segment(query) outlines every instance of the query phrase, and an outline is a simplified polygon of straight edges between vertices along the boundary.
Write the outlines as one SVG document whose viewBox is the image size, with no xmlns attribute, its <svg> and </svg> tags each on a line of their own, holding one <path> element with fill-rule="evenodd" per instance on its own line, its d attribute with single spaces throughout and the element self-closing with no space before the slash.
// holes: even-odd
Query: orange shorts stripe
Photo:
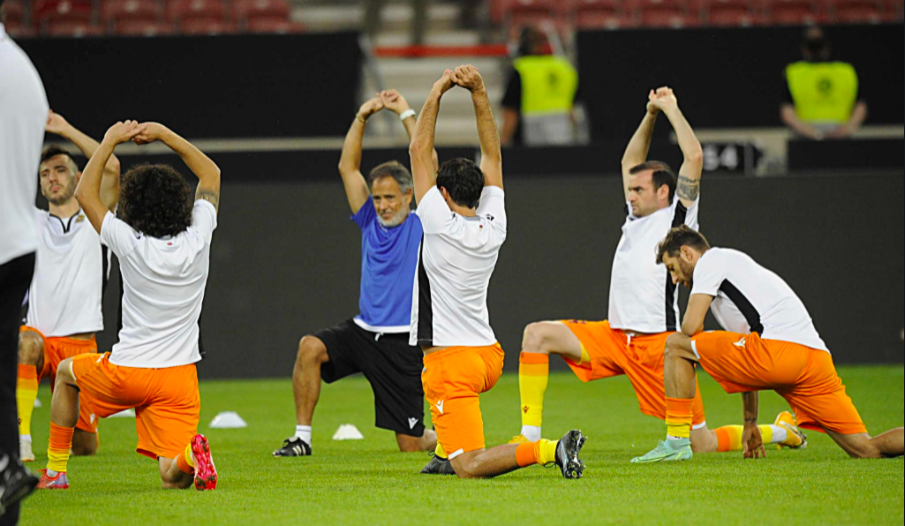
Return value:
<svg viewBox="0 0 905 526">
<path fill-rule="evenodd" d="M 590 363 L 580 364 L 566 358 L 567 363 L 581 381 L 586 382 L 623 375 L 628 376 L 633 386 L 642 413 L 662 420 L 666 420 L 666 397 L 664 383 L 664 356 L 666 340 L 674 333 L 670 332 L 629 337 L 623 331 L 612 329 L 608 321 L 595 322 L 570 320 L 562 322 L 574 333 L 590 356 Z M 697 388 L 693 406 L 693 426 L 698 426 L 706 422 L 706 418 L 699 388 Z"/>
<path fill-rule="evenodd" d="M 43 378 L 49 378 L 52 391 L 54 387 L 57 368 L 63 360 L 83 354 L 97 353 L 97 343 L 95 338 L 84 340 L 65 337 L 46 337 L 37 329 L 27 326 L 20 326 L 20 333 L 33 332 L 39 335 L 43 341 L 43 367 L 38 376 L 39 381 Z M 89 395 L 80 393 L 80 409 L 79 420 L 75 428 L 90 433 L 97 433 L 99 420 L 93 407 L 93 401 Z"/>
<path fill-rule="evenodd" d="M 863 422 L 836 372 L 831 355 L 824 351 L 789 342 L 762 339 L 755 333 L 748 335 L 725 332 L 711 332 L 697 335 L 692 340 L 702 366 L 728 393 L 774 390 L 786 400 L 796 415 L 800 427 L 820 432 L 828 430 L 841 434 L 857 434 L 867 432 Z"/>
<path fill-rule="evenodd" d="M 197 431 L 200 414 L 200 398 L 195 364 L 177 367 L 158 369 L 146 369 L 116 366 L 109 361 L 109 353 L 101 355 L 81 355 L 72 360 L 72 370 L 79 388 L 93 397 L 98 416 L 105 417 L 132 408 L 136 409 L 137 452 L 153 459 L 160 457 L 175 458 L 182 454 Z"/>
<path fill-rule="evenodd" d="M 438 436 L 438 440 L 450 458 L 469 452 L 481 450 L 486 447 L 483 429 L 483 421 L 479 401 L 479 394 L 486 392 L 494 387 L 502 374 L 505 353 L 499 344 L 486 347 L 451 347 L 425 356 L 422 378 L 426 399 L 431 407 L 432 421 Z"/>
</svg>

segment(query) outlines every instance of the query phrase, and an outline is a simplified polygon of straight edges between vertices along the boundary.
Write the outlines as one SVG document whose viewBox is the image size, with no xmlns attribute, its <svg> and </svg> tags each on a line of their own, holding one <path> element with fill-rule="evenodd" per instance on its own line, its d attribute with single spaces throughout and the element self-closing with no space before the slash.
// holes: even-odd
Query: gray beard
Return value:
<svg viewBox="0 0 905 526">
<path fill-rule="evenodd" d="M 407 210 L 403 208 L 387 222 L 378 214 L 377 218 L 381 225 L 386 228 L 393 228 L 398 226 L 402 224 L 407 216 Z"/>
</svg>

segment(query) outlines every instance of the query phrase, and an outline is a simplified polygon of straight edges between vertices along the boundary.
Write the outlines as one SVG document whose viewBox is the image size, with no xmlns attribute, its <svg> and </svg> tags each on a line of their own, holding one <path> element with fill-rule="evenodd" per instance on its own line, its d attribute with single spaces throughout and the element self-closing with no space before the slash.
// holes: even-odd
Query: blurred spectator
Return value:
<svg viewBox="0 0 905 526">
<path fill-rule="evenodd" d="M 411 0 L 413 15 L 411 30 L 411 45 L 420 45 L 424 43 L 424 38 L 427 20 L 427 8 L 429 0 Z M 381 28 L 381 12 L 387 0 L 366 0 L 365 19 L 365 30 L 367 35 L 373 42 Z"/>
<path fill-rule="evenodd" d="M 518 55 L 508 81 L 502 103 L 504 119 L 502 139 L 504 145 L 525 145 L 534 146 L 575 144 L 577 137 L 576 118 L 573 113 L 579 82 L 577 71 L 567 59 L 550 53 L 550 47 L 545 36 L 537 29 L 528 27 L 522 31 L 519 43 Z"/>
<path fill-rule="evenodd" d="M 805 31 L 802 49 L 803 60 L 788 65 L 785 70 L 787 86 L 787 98 L 781 107 L 781 116 L 784 123 L 801 136 L 816 140 L 849 137 L 860 128 L 867 115 L 867 104 L 858 98 L 858 76 L 853 66 L 848 63 L 830 60 L 830 44 L 821 28 L 812 26 Z"/>
</svg>

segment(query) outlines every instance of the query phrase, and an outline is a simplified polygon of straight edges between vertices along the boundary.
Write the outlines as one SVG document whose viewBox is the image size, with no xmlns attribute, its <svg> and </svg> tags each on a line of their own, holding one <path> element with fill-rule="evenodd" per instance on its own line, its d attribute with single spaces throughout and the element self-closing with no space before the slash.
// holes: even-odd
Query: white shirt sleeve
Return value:
<svg viewBox="0 0 905 526">
<path fill-rule="evenodd" d="M 486 186 L 482 192 L 480 202 L 476 212 L 478 216 L 487 218 L 505 231 L 507 227 L 507 218 L 505 208 L 505 193 L 503 189 L 495 186 Z"/>
<path fill-rule="evenodd" d="M 684 224 L 690 228 L 694 230 L 700 230 L 699 219 L 699 209 L 700 197 L 695 200 L 691 207 L 687 209 L 687 211 Z"/>
<path fill-rule="evenodd" d="M 453 214 L 443 197 L 438 188 L 434 186 L 423 197 L 418 205 L 417 214 L 421 218 L 424 234 L 438 234 L 446 231 L 453 220 Z"/>
<path fill-rule="evenodd" d="M 217 226 L 217 213 L 216 209 L 212 203 L 204 199 L 199 199 L 195 201 L 192 213 L 192 224 L 191 228 L 200 235 L 202 236 L 206 244 L 210 244 L 212 240 L 212 235 Z"/>
<path fill-rule="evenodd" d="M 99 236 L 102 243 L 111 249 L 118 257 L 123 258 L 128 254 L 137 246 L 140 235 L 126 223 L 115 217 L 113 213 L 108 211 L 104 218 Z"/>
<path fill-rule="evenodd" d="M 708 251 L 699 261 L 695 269 L 693 279 L 693 287 L 690 295 L 701 294 L 716 297 L 726 277 L 726 271 L 725 262 L 719 253 L 712 251 Z"/>
</svg>

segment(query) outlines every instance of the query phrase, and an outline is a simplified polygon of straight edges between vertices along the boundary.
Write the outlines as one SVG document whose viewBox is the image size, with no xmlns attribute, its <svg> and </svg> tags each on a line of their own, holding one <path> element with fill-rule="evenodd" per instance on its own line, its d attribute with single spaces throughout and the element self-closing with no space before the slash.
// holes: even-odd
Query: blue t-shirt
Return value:
<svg viewBox="0 0 905 526">
<path fill-rule="evenodd" d="M 352 218 L 362 230 L 362 252 L 360 298 L 359 302 L 360 314 L 355 319 L 359 325 L 370 331 L 384 333 L 408 333 L 410 328 L 413 285 L 419 249 L 423 233 L 420 218 L 412 212 L 402 225 L 392 228 L 386 228 L 379 222 L 373 202 L 371 197 Z"/>
</svg>

